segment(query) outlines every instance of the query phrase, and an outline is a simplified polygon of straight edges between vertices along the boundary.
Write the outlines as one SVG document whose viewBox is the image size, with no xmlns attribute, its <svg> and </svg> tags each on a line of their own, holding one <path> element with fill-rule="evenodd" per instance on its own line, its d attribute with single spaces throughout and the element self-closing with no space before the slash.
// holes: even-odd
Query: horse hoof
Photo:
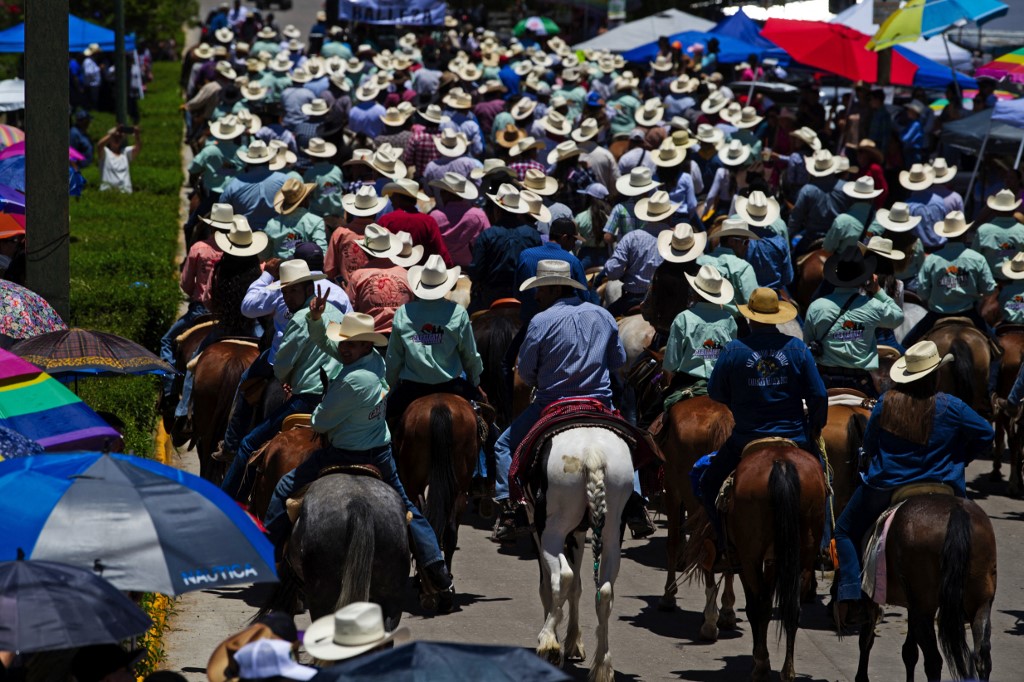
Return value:
<svg viewBox="0 0 1024 682">
<path fill-rule="evenodd" d="M 451 612 L 454 607 L 454 592 L 446 591 L 435 595 L 437 599 L 436 609 L 438 613 L 442 613 L 446 614 Z"/>
<path fill-rule="evenodd" d="M 735 615 L 730 617 L 722 616 L 718 619 L 717 625 L 720 630 L 735 630 L 737 627 L 737 621 Z"/>
<path fill-rule="evenodd" d="M 437 609 L 440 601 L 438 594 L 435 593 L 431 594 L 420 594 L 420 604 L 423 609 L 432 611 Z"/>
<path fill-rule="evenodd" d="M 564 659 L 577 662 L 585 662 L 586 656 L 583 644 L 580 642 L 568 649 Z"/>
<path fill-rule="evenodd" d="M 676 600 L 674 596 L 664 595 L 658 600 L 657 610 L 664 612 L 670 612 L 675 610 L 676 606 Z"/>
<path fill-rule="evenodd" d="M 990 472 L 989 479 L 990 481 L 995 482 L 1002 480 L 1003 476 L 1002 472 L 998 469 L 994 469 Z"/>
<path fill-rule="evenodd" d="M 556 667 L 561 667 L 562 663 L 562 652 L 560 646 L 556 645 L 545 649 L 538 649 L 537 653 L 542 658 Z"/>
<path fill-rule="evenodd" d="M 702 640 L 712 642 L 717 642 L 719 635 L 719 630 L 717 626 L 709 624 L 705 622 L 700 629 L 699 635 Z"/>
</svg>

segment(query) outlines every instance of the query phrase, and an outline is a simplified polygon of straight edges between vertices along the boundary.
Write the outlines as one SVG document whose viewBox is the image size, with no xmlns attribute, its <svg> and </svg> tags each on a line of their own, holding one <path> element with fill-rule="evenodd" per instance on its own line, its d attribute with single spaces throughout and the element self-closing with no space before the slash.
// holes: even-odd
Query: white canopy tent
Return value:
<svg viewBox="0 0 1024 682">
<path fill-rule="evenodd" d="M 662 36 L 668 36 L 686 31 L 709 31 L 715 23 L 673 8 L 629 22 L 574 46 L 577 50 L 600 49 L 618 53 L 627 51 L 653 42 Z"/>
<path fill-rule="evenodd" d="M 12 79 L 8 80 L 0 81 L 0 112 L 16 111 L 25 108 L 25 81 L 20 79 Z"/>
</svg>

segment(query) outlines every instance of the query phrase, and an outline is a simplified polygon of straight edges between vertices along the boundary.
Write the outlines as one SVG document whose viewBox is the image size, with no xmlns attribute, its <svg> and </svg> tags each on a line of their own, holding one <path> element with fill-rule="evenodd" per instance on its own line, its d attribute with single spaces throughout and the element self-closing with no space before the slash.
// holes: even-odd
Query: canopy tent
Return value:
<svg viewBox="0 0 1024 682">
<path fill-rule="evenodd" d="M 16 111 L 25 108 L 25 81 L 17 78 L 8 80 L 0 81 L 0 112 Z"/>
<path fill-rule="evenodd" d="M 710 40 L 715 39 L 719 42 L 718 61 L 722 64 L 735 64 L 747 60 L 752 53 L 761 59 L 765 56 L 765 49 L 741 40 L 708 32 L 696 31 L 686 31 L 669 35 L 670 42 L 680 42 L 685 51 L 695 44 L 707 45 Z M 623 53 L 623 57 L 628 61 L 641 62 L 653 59 L 658 53 L 658 45 L 655 41 Z M 781 50 L 776 46 L 775 50 Z"/>
<path fill-rule="evenodd" d="M 103 51 L 112 53 L 115 49 L 115 31 L 88 22 L 73 15 L 69 15 L 69 53 L 81 53 L 92 43 L 98 44 Z M 23 53 L 25 46 L 25 24 L 23 23 L 0 32 L 0 53 Z M 135 34 L 127 34 L 125 38 L 125 49 L 130 51 L 135 49 Z"/>
<path fill-rule="evenodd" d="M 713 22 L 675 9 L 670 9 L 622 25 L 574 46 L 578 50 L 594 49 L 622 53 L 657 41 L 659 37 L 671 35 L 687 31 L 708 31 L 714 26 Z"/>
<path fill-rule="evenodd" d="M 789 57 L 787 53 L 770 41 L 762 37 L 760 33 L 760 26 L 741 9 L 731 16 L 726 17 L 709 31 L 720 38 L 724 36 L 738 40 L 761 49 L 763 58 L 775 58 L 782 64 L 789 63 Z"/>
<path fill-rule="evenodd" d="M 1024 130 L 1001 122 L 992 123 L 991 120 L 994 110 L 990 108 L 953 122 L 944 123 L 941 138 L 944 143 L 951 145 L 971 154 L 977 154 L 988 130 L 989 135 L 987 149 L 999 153 L 1016 153 L 1024 139 Z"/>
</svg>

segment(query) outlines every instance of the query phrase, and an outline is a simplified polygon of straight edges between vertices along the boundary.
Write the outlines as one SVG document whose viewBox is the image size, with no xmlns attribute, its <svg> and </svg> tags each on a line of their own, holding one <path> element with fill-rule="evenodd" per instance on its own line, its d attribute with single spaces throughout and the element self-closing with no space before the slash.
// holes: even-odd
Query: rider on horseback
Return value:
<svg viewBox="0 0 1024 682">
<path fill-rule="evenodd" d="M 758 239 L 757 235 L 747 228 L 746 222 L 737 217 L 729 217 L 722 222 L 722 229 L 711 233 L 711 238 L 718 240 L 717 246 L 709 253 L 701 256 L 696 260 L 699 265 L 713 265 L 732 285 L 736 301 L 747 301 L 758 286 L 757 278 L 753 268 L 746 258 L 749 241 Z M 729 301 L 727 307 L 734 315 L 737 311 L 734 302 Z"/>
</svg>

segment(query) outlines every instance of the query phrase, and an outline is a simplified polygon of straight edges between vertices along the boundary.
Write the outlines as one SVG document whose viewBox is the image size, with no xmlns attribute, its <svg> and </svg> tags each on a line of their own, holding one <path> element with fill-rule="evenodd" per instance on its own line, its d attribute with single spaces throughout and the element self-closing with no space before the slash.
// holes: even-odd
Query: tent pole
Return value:
<svg viewBox="0 0 1024 682">
<path fill-rule="evenodd" d="M 962 97 L 955 68 L 951 56 L 945 32 L 943 33 L 942 38 L 949 62 L 954 88 L 955 95 L 959 101 L 959 104 L 962 108 Z"/>
<path fill-rule="evenodd" d="M 1023 137 L 1019 146 L 1014 165 L 1014 169 L 1018 169 L 1021 163 L 1022 155 L 1024 155 L 1024 139 Z"/>
<path fill-rule="evenodd" d="M 757 80 L 757 67 L 752 67 L 752 77 L 750 85 L 748 92 L 747 102 L 747 106 L 753 106 L 752 101 Z"/>
<path fill-rule="evenodd" d="M 968 187 L 965 201 L 971 201 L 973 197 L 972 191 L 977 177 L 989 138 L 992 124 L 991 119 L 978 154 L 976 162 Z"/>
</svg>

